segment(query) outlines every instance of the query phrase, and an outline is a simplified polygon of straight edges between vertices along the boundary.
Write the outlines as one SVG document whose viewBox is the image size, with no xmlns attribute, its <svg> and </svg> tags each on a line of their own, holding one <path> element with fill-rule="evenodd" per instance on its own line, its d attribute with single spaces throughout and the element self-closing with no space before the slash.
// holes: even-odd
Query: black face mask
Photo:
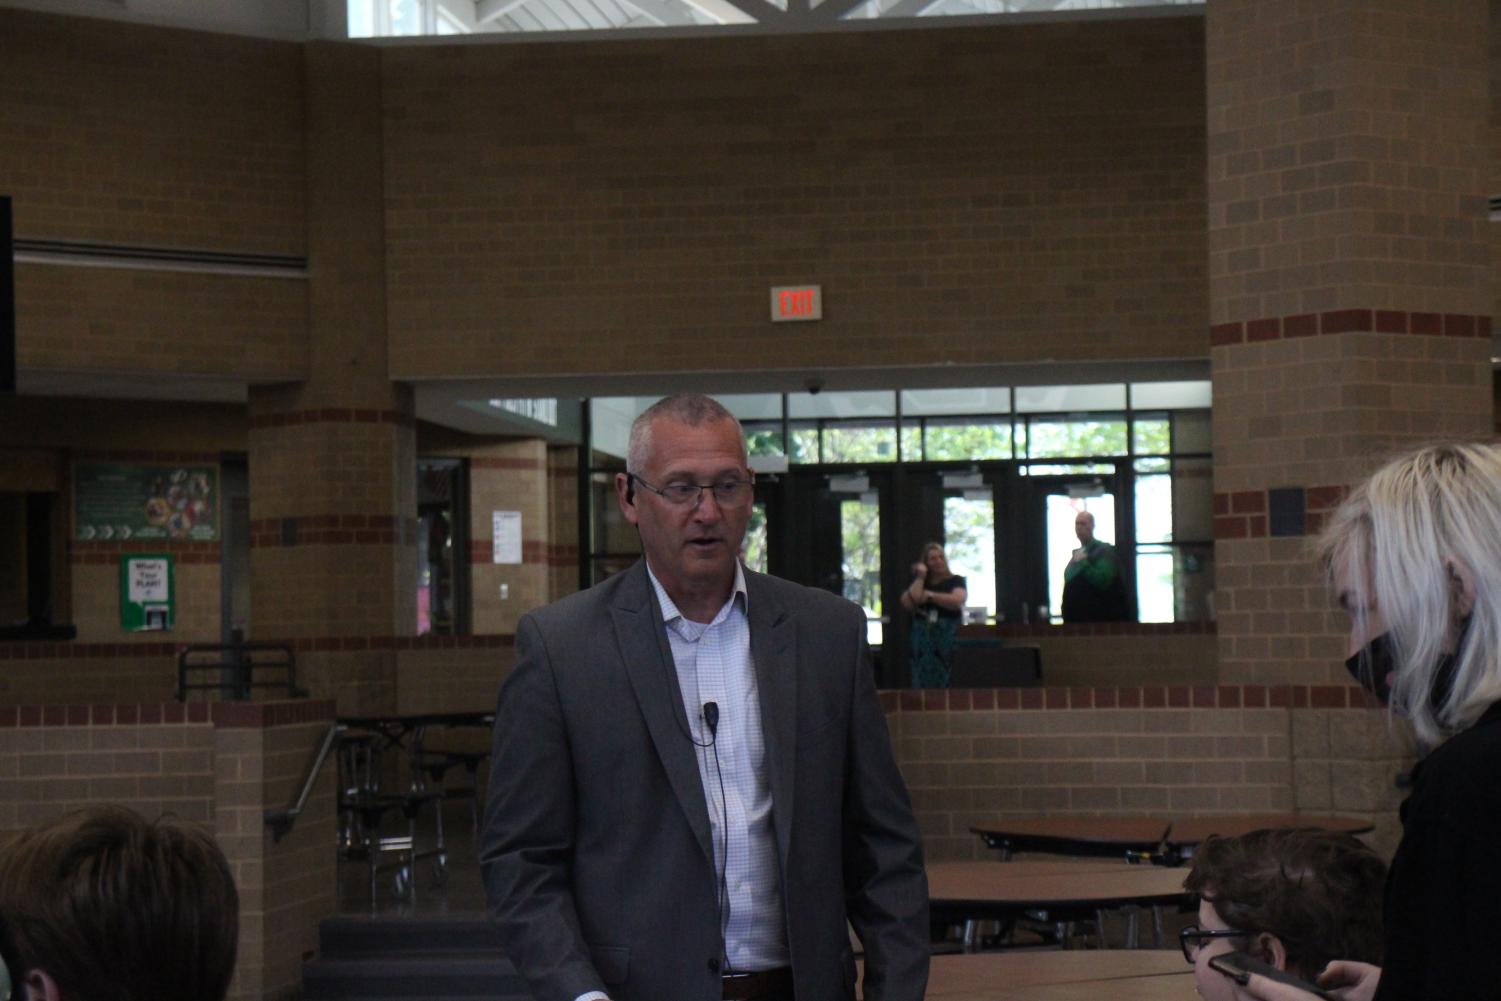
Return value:
<svg viewBox="0 0 1501 1001">
<path fill-rule="evenodd" d="M 1389 705 L 1391 694 L 1390 680 L 1396 669 L 1388 633 L 1384 633 L 1375 637 L 1362 649 L 1345 661 L 1347 670 L 1360 686 L 1380 701 L 1382 705 Z M 1457 663 L 1457 651 L 1463 648 L 1470 621 L 1467 617 L 1461 625 L 1455 652 L 1441 654 L 1435 671 L 1433 687 L 1430 693 L 1430 705 L 1435 711 L 1444 703 L 1452 689 Z"/>
</svg>

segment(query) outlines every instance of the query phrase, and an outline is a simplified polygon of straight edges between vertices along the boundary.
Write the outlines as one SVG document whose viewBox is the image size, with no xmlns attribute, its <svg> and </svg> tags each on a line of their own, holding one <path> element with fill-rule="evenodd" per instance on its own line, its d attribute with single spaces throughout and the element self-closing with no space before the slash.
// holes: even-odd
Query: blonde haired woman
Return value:
<svg viewBox="0 0 1501 1001">
<path fill-rule="evenodd" d="M 1349 668 L 1411 725 L 1428 753 L 1414 771 L 1412 792 L 1402 807 L 1403 837 L 1393 859 L 1385 899 L 1385 942 L 1382 966 L 1335 960 L 1319 975 L 1319 983 L 1347 1000 L 1501 998 L 1501 977 L 1490 963 L 1501 922 L 1501 449 L 1492 444 L 1455 444 L 1420 449 L 1385 465 L 1349 495 L 1322 535 L 1321 552 L 1339 598 L 1351 619 Z M 1246 988 L 1256 998 L 1308 1000 L 1307 993 L 1254 976 Z"/>
</svg>

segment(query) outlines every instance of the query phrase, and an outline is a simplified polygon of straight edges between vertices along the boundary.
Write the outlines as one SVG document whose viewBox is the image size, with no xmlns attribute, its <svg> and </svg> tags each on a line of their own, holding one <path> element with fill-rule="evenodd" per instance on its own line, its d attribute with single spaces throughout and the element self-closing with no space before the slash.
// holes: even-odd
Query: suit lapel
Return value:
<svg viewBox="0 0 1501 1001">
<path fill-rule="evenodd" d="M 788 856 L 793 817 L 797 716 L 797 650 L 792 612 L 780 602 L 764 576 L 746 570 L 747 597 L 751 652 L 756 673 L 773 808 L 773 820 L 780 858 L 785 866 Z"/>
<path fill-rule="evenodd" d="M 641 712 L 664 770 L 702 851 L 712 863 L 713 855 L 707 805 L 694 755 L 677 676 L 663 622 L 643 560 L 627 572 L 631 579 L 622 582 L 610 609 L 621 656 Z"/>
</svg>

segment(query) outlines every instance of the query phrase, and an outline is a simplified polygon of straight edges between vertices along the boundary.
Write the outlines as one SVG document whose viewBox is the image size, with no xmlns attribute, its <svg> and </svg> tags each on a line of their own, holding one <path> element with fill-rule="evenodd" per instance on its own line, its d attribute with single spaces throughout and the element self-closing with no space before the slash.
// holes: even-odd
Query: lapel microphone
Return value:
<svg viewBox="0 0 1501 1001">
<path fill-rule="evenodd" d="M 704 703 L 703 710 L 703 717 L 711 735 L 711 740 L 717 736 L 717 725 L 719 717 L 719 708 L 716 702 L 711 701 Z"/>
</svg>

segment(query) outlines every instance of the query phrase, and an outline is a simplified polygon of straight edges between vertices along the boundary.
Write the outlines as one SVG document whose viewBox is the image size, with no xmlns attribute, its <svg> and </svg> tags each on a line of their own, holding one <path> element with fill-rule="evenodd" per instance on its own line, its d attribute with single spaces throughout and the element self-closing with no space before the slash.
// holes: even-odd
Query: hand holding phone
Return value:
<svg viewBox="0 0 1501 1001">
<path fill-rule="evenodd" d="M 1241 986 L 1247 985 L 1251 974 L 1263 976 L 1270 980 L 1290 986 L 1326 1001 L 1340 1001 L 1335 995 L 1313 984 L 1285 971 L 1276 968 L 1255 957 L 1243 952 L 1236 951 L 1212 957 L 1207 961 L 1210 968 L 1232 979 Z"/>
</svg>

